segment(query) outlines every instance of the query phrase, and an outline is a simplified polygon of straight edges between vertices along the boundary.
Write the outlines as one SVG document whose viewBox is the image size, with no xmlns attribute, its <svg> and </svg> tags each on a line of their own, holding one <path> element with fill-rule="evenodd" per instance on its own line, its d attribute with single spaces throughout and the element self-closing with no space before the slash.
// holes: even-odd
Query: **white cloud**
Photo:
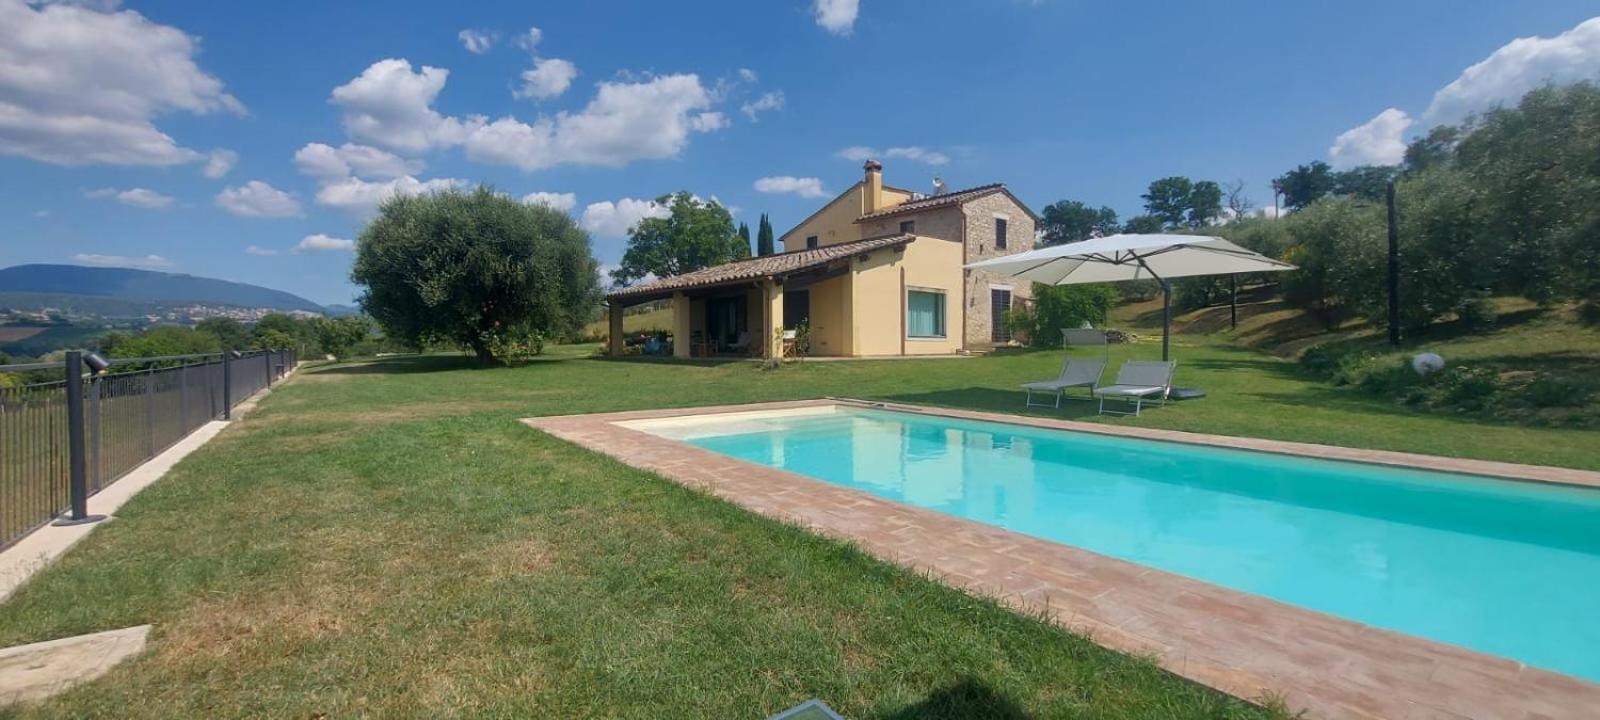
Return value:
<svg viewBox="0 0 1600 720">
<path fill-rule="evenodd" d="M 753 83 L 758 81 L 759 79 L 757 72 L 749 68 L 740 68 L 737 72 L 741 80 L 748 83 Z"/>
<path fill-rule="evenodd" d="M 570 211 L 576 206 L 577 198 L 574 193 L 554 193 L 541 191 L 530 193 L 522 197 L 522 202 L 530 204 L 542 204 L 561 211 Z"/>
<path fill-rule="evenodd" d="M 334 251 L 353 251 L 356 243 L 352 240 L 337 238 L 318 233 L 306 236 L 295 246 L 294 251 L 297 255 L 307 252 Z"/>
<path fill-rule="evenodd" d="M 485 54 L 493 47 L 497 36 L 493 33 L 471 29 L 463 29 L 458 34 L 458 38 L 465 49 L 474 54 Z"/>
<path fill-rule="evenodd" d="M 731 124 L 726 115 L 720 112 L 701 112 L 690 118 L 691 129 L 701 132 L 708 132 L 729 127 Z"/>
<path fill-rule="evenodd" d="M 207 157 L 207 161 L 202 171 L 205 177 L 215 179 L 221 178 L 230 172 L 236 164 L 239 157 L 237 153 L 231 150 L 218 148 L 210 152 Z"/>
<path fill-rule="evenodd" d="M 740 109 L 750 120 L 755 121 L 759 113 L 783 108 L 785 101 L 785 97 L 783 91 L 772 91 L 764 94 L 755 100 L 744 104 Z"/>
<path fill-rule="evenodd" d="M 762 193 L 777 194 L 789 193 L 808 198 L 826 197 L 826 193 L 823 189 L 820 179 L 813 177 L 771 176 L 758 179 L 754 183 L 754 189 Z"/>
<path fill-rule="evenodd" d="M 85 196 L 94 199 L 114 199 L 122 204 L 137 207 L 152 209 L 164 208 L 172 204 L 174 198 L 149 189 L 141 188 L 133 188 L 125 190 L 120 190 L 113 188 L 103 188 L 84 192 Z"/>
<path fill-rule="evenodd" d="M 1594 17 L 1554 37 L 1529 37 L 1515 39 L 1493 52 L 1485 59 L 1465 69 L 1458 78 L 1436 92 L 1423 117 L 1431 124 L 1458 122 L 1470 113 L 1487 109 L 1496 104 L 1514 104 L 1527 92 L 1545 83 L 1560 83 L 1600 77 L 1600 17 Z"/>
<path fill-rule="evenodd" d="M 943 153 L 918 146 L 890 147 L 881 152 L 869 146 L 851 146 L 839 151 L 836 155 L 841 158 L 858 162 L 879 157 L 887 159 L 905 159 L 936 166 L 947 164 L 950 158 Z"/>
<path fill-rule="evenodd" d="M 454 178 L 440 178 L 421 180 L 409 175 L 381 181 L 370 181 L 355 177 L 348 177 L 323 184 L 316 196 L 316 202 L 320 205 L 347 210 L 361 216 L 373 215 L 382 202 L 398 195 L 416 195 L 434 191 L 441 191 L 465 185 L 466 181 Z"/>
<path fill-rule="evenodd" d="M 246 254 L 254 256 L 267 257 L 279 255 L 280 253 L 277 249 L 264 248 L 254 245 L 249 245 L 245 250 Z"/>
<path fill-rule="evenodd" d="M 354 80 L 333 90 L 333 102 L 345 109 L 345 128 L 351 136 L 402 152 L 420 152 L 428 149 L 462 145 L 469 160 L 514 166 L 531 171 L 562 164 L 598 165 L 620 167 L 636 160 L 674 158 L 687 143 L 690 132 L 710 132 L 727 126 L 725 117 L 711 112 L 712 95 L 695 74 L 658 75 L 645 80 L 600 82 L 595 96 L 582 110 L 541 117 L 529 124 L 508 115 L 492 122 L 481 116 L 445 117 L 431 106 L 447 80 L 448 70 L 424 66 L 417 72 L 406 59 L 387 59 L 373 64 Z"/>
<path fill-rule="evenodd" d="M 216 196 L 215 201 L 218 206 L 235 215 L 246 217 L 265 218 L 275 218 L 292 217 L 301 215 L 300 203 L 293 194 L 275 188 L 269 184 L 258 180 L 253 180 L 240 187 L 226 187 Z"/>
<path fill-rule="evenodd" d="M 197 161 L 205 156 L 180 144 L 153 124 L 156 115 L 176 111 L 202 115 L 220 110 L 243 114 L 244 105 L 223 90 L 223 82 L 200 69 L 194 60 L 199 48 L 197 40 L 175 28 L 152 22 L 135 11 L 100 12 L 88 7 L 64 4 L 31 4 L 15 0 L 0 0 L 0 154 L 15 155 L 55 164 L 172 165 Z"/>
<path fill-rule="evenodd" d="M 350 143 L 346 143 L 337 148 L 321 143 L 309 143 L 295 153 L 294 162 L 298 170 L 303 174 L 326 181 L 346 178 L 352 176 L 388 179 L 417 174 L 425 167 L 421 161 L 408 160 L 374 147 Z"/>
<path fill-rule="evenodd" d="M 372 64 L 356 78 L 332 91 L 331 101 L 344 109 L 344 129 L 353 137 L 397 150 L 413 153 L 460 143 L 470 127 L 481 123 L 481 118 L 471 118 L 466 122 L 442 115 L 432 108 L 433 102 L 445 85 L 450 71 L 427 65 L 414 72 L 409 61 L 402 59 L 385 59 Z"/>
<path fill-rule="evenodd" d="M 813 0 L 813 13 L 817 24 L 829 32 L 841 36 L 846 36 L 850 35 L 858 15 L 859 7 L 859 0 Z"/>
<path fill-rule="evenodd" d="M 1347 168 L 1365 165 L 1395 165 L 1403 160 L 1406 147 L 1404 133 L 1414 122 L 1407 113 L 1396 108 L 1388 108 L 1361 125 L 1346 131 L 1338 136 L 1329 150 L 1330 163 L 1337 168 Z"/>
<path fill-rule="evenodd" d="M 619 237 L 626 236 L 629 230 L 641 220 L 647 218 L 669 216 L 670 212 L 667 208 L 652 201 L 629 198 L 623 198 L 615 202 L 605 201 L 589 204 L 582 214 L 581 225 L 590 232 L 603 237 Z"/>
<path fill-rule="evenodd" d="M 515 97 L 543 99 L 557 97 L 567 90 L 578 73 L 577 66 L 568 60 L 549 58 L 536 60 L 534 68 L 523 72 L 521 76 L 523 83 L 522 87 L 513 93 Z"/>
<path fill-rule="evenodd" d="M 848 160 L 860 162 L 876 157 L 879 153 L 872 148 L 867 146 L 852 146 L 841 150 L 835 154 L 839 157 Z"/>
<path fill-rule="evenodd" d="M 915 146 L 908 147 L 892 147 L 885 150 L 884 157 L 891 159 L 906 159 L 920 162 L 931 165 L 943 165 L 949 162 L 949 157 L 942 153 Z"/>
<path fill-rule="evenodd" d="M 636 160 L 674 158 L 687 143 L 690 131 L 708 132 L 726 124 L 708 121 L 700 111 L 710 108 L 710 94 L 694 74 L 659 76 L 643 82 L 601 82 L 596 97 L 577 113 L 563 113 L 528 124 L 508 116 L 473 129 L 464 142 L 468 158 L 481 162 L 514 165 L 528 172 L 561 164 L 581 164 L 619 167 Z"/>
<path fill-rule="evenodd" d="M 149 269 L 159 269 L 173 267 L 173 262 L 161 256 L 152 254 L 141 257 L 79 253 L 71 256 L 71 260 L 82 264 L 100 267 L 119 267 Z"/>
<path fill-rule="evenodd" d="M 542 40 L 542 31 L 537 27 L 530 27 L 528 31 L 519 35 L 515 38 L 514 42 L 518 47 L 531 52 L 535 50 Z"/>
</svg>

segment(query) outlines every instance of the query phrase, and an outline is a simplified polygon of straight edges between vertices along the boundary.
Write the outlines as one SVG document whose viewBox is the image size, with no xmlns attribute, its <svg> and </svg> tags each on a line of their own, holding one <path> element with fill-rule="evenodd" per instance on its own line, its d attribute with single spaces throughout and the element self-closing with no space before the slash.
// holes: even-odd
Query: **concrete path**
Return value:
<svg viewBox="0 0 1600 720">
<path fill-rule="evenodd" d="M 0 706 L 45 699 L 79 684 L 102 676 L 120 662 L 142 651 L 151 625 L 133 627 L 14 647 L 0 650 Z"/>
</svg>

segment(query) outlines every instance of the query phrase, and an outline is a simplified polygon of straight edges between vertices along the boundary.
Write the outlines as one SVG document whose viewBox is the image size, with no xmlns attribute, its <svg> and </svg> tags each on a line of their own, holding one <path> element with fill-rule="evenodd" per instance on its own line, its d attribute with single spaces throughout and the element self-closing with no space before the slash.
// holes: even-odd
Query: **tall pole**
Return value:
<svg viewBox="0 0 1600 720">
<path fill-rule="evenodd" d="M 1163 294 L 1163 329 L 1162 358 L 1163 362 L 1170 361 L 1171 309 L 1171 286 L 1168 280 L 1162 278 L 1161 282 Z"/>
<path fill-rule="evenodd" d="M 1230 286 L 1230 329 L 1237 329 L 1237 274 L 1229 274 Z"/>
<path fill-rule="evenodd" d="M 69 471 L 70 515 L 53 523 L 58 526 L 85 524 L 104 519 L 104 515 L 89 515 L 87 508 L 88 488 L 84 412 L 83 367 L 81 351 L 68 351 L 65 360 L 65 389 L 67 396 Z"/>
<path fill-rule="evenodd" d="M 1400 258 L 1395 181 L 1390 180 L 1387 185 L 1386 193 L 1387 209 L 1388 257 L 1387 277 L 1388 293 L 1388 337 L 1390 345 L 1398 347 L 1401 341 L 1400 318 Z"/>
</svg>

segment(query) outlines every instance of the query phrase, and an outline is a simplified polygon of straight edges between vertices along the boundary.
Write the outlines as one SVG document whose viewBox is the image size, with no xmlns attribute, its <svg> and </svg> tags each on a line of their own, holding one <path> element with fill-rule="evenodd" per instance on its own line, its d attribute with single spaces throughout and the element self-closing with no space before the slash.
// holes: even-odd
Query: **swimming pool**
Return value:
<svg viewBox="0 0 1600 720">
<path fill-rule="evenodd" d="M 755 416 L 706 416 L 642 423 L 636 428 L 736 458 L 796 472 L 824 481 L 1381 627 L 1470 648 L 1592 680 L 1600 680 L 1600 490 L 1381 466 L 896 412 L 842 407 Z"/>
</svg>

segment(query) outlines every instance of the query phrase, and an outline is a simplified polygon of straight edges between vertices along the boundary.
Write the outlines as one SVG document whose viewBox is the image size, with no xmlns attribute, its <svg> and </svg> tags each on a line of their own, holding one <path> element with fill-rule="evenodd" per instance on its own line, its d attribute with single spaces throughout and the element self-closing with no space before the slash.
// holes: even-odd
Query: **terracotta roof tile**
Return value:
<svg viewBox="0 0 1600 720">
<path fill-rule="evenodd" d="M 814 248 L 740 260 L 613 291 L 607 294 L 607 298 L 627 298 L 673 291 L 726 284 L 740 281 L 794 273 L 822 266 L 833 261 L 880 249 L 904 245 L 915 239 L 913 234 L 893 234 Z"/>
</svg>

